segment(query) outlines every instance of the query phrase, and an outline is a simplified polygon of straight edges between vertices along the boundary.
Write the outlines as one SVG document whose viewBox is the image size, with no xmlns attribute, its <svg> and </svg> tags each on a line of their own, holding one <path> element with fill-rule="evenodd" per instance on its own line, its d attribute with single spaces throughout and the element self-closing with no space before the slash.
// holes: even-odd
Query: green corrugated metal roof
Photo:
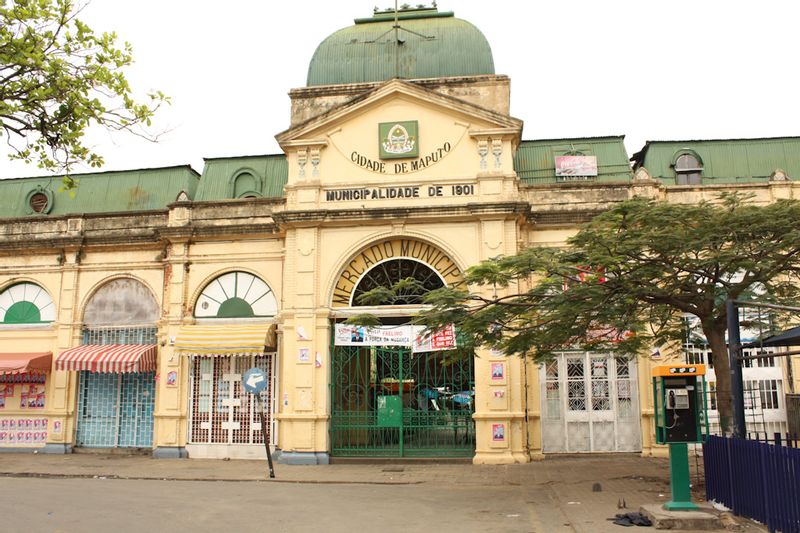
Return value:
<svg viewBox="0 0 800 533">
<path fill-rule="evenodd" d="M 132 170 L 71 175 L 79 183 L 72 196 L 68 191 L 61 191 L 62 181 L 60 176 L 11 179 L 0 180 L 0 218 L 11 217 L 34 216 L 27 201 L 32 191 L 42 190 L 53 199 L 49 216 L 69 214 L 130 211 L 163 209 L 175 200 L 182 190 L 191 198 L 195 195 L 200 175 L 189 166 L 174 167 Z"/>
<path fill-rule="evenodd" d="M 533 140 L 522 141 L 514 158 L 514 168 L 523 183 L 533 184 L 556 183 L 555 166 L 555 157 L 562 155 L 573 155 L 578 153 L 589 156 L 597 156 L 598 175 L 594 181 L 603 182 L 628 181 L 633 177 L 624 144 L 624 136 L 603 137 Z"/>
<path fill-rule="evenodd" d="M 702 161 L 703 166 L 702 177 L 703 183 L 741 183 L 766 181 L 776 169 L 783 169 L 791 179 L 800 179 L 800 137 L 667 141 L 648 141 L 642 150 L 632 156 L 636 169 L 643 165 L 651 176 L 670 184 L 675 184 L 674 161 L 678 154 L 687 151 L 694 152 Z"/>
<path fill-rule="evenodd" d="M 394 25 L 393 12 L 376 13 L 374 17 L 366 19 L 356 19 L 356 25 L 337 31 L 323 41 L 316 50 L 309 66 L 307 81 L 308 86 L 380 81 L 398 77 L 407 79 L 494 74 L 494 63 L 489 43 L 481 32 L 470 23 L 454 17 L 452 12 L 439 13 L 435 8 L 403 10 L 399 15 L 399 36 L 404 42 L 398 46 L 392 29 Z"/>
<path fill-rule="evenodd" d="M 198 189 L 194 200 L 201 201 L 218 200 L 236 198 L 236 179 L 247 179 L 248 174 L 255 178 L 256 188 L 247 187 L 247 190 L 252 190 L 264 197 L 282 197 L 284 193 L 284 187 L 288 178 L 288 165 L 284 154 L 275 155 L 247 156 L 205 159 L 205 165 Z"/>
</svg>

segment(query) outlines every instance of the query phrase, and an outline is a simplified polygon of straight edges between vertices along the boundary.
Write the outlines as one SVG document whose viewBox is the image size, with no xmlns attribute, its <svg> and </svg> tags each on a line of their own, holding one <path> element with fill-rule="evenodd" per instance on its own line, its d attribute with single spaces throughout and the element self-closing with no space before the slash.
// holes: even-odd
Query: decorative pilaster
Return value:
<svg viewBox="0 0 800 533">
<path fill-rule="evenodd" d="M 501 158 L 503 151 L 503 143 L 502 139 L 494 138 L 492 141 L 492 153 L 495 157 L 494 168 L 497 169 L 502 169 L 502 164 Z"/>
<path fill-rule="evenodd" d="M 487 164 L 486 158 L 488 154 L 488 142 L 486 139 L 482 139 L 477 142 L 478 149 L 478 153 L 480 157 L 480 170 L 486 170 L 488 165 Z"/>
<path fill-rule="evenodd" d="M 305 170 L 305 166 L 307 162 L 308 157 L 308 153 L 306 148 L 300 148 L 297 153 L 297 160 L 299 169 L 298 174 L 298 178 L 302 179 L 306 177 Z"/>
<path fill-rule="evenodd" d="M 310 149 L 310 156 L 312 167 L 312 177 L 319 177 L 319 165 L 321 156 L 320 155 L 320 148 L 316 146 Z"/>
</svg>

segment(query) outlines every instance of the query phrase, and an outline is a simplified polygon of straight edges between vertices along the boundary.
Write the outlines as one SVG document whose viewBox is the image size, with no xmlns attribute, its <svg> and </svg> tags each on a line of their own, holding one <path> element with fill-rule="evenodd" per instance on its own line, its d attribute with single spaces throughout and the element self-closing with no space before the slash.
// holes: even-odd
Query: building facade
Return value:
<svg viewBox="0 0 800 533">
<path fill-rule="evenodd" d="M 292 89 L 290 126 L 276 136 L 283 154 L 207 159 L 201 175 L 186 166 L 82 175 L 74 197 L 58 191 L 57 179 L 40 178 L 0 180 L 0 448 L 69 452 L 73 447 L 150 448 L 157 457 L 259 457 L 265 454 L 257 403 L 242 389 L 242 373 L 253 366 L 265 370 L 269 383 L 263 394 L 268 438 L 286 463 L 319 464 L 336 457 L 464 457 L 487 464 L 525 462 L 558 452 L 665 452 L 654 444 L 649 369 L 661 357 L 645 354 L 630 360 L 603 353 L 564 352 L 545 366 L 485 349 L 452 357 L 457 331 L 423 339 L 408 321 L 420 309 L 419 290 L 368 305 L 358 297 L 369 290 L 410 278 L 423 290 L 461 284 L 466 267 L 531 246 L 561 246 L 586 221 L 609 205 L 639 195 L 678 203 L 712 198 L 725 189 L 752 192 L 761 203 L 797 196 L 798 139 L 650 143 L 629 162 L 621 136 L 523 141 L 523 121 L 510 116 L 510 79 L 495 73 L 490 47 L 476 27 L 436 8 L 412 8 L 398 13 L 400 29 L 394 29 L 394 13 L 378 12 L 324 39 L 310 63 L 307 87 Z M 343 321 L 365 311 L 381 318 L 380 328 L 355 328 Z"/>
</svg>

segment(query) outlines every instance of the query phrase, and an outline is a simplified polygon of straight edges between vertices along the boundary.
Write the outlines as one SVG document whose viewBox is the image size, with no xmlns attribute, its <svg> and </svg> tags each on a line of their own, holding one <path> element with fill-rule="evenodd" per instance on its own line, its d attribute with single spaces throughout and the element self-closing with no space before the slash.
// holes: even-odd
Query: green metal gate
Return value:
<svg viewBox="0 0 800 533">
<path fill-rule="evenodd" d="M 472 457 L 475 449 L 474 398 L 474 369 L 472 356 L 443 365 L 443 352 L 413 353 L 409 348 L 372 346 L 333 346 L 331 438 L 332 456 L 410 457 Z"/>
</svg>

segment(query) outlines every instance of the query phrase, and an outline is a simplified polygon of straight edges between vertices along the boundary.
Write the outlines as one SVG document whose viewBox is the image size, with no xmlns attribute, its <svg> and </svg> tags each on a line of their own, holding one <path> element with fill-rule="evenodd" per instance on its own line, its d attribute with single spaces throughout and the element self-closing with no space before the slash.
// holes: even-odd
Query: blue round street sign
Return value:
<svg viewBox="0 0 800 533">
<path fill-rule="evenodd" d="M 258 394 L 266 388 L 267 384 L 267 377 L 264 371 L 258 368 L 254 367 L 245 372 L 242 378 L 242 383 L 245 390 L 252 394 Z"/>
</svg>

